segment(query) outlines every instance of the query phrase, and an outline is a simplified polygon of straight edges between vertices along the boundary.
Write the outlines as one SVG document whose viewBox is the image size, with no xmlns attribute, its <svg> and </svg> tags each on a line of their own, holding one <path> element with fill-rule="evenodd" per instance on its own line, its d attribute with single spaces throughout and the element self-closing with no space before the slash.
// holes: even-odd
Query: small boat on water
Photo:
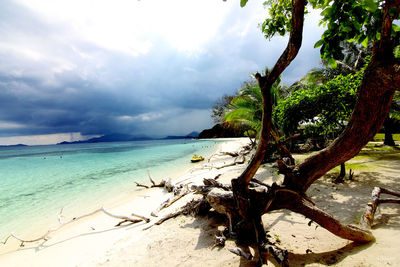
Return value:
<svg viewBox="0 0 400 267">
<path fill-rule="evenodd" d="M 191 159 L 192 164 L 193 163 L 201 161 L 202 161 L 205 159 L 201 156 L 199 156 L 196 154 L 195 153 Z"/>
</svg>

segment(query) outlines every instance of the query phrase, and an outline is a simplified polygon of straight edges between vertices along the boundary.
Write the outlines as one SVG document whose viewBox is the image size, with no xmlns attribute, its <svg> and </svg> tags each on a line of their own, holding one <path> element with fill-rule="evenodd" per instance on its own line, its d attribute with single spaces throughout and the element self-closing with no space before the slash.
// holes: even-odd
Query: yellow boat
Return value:
<svg viewBox="0 0 400 267">
<path fill-rule="evenodd" d="M 191 159 L 191 160 L 192 163 L 202 161 L 205 159 L 201 156 L 199 156 L 196 154 L 195 153 Z"/>
</svg>

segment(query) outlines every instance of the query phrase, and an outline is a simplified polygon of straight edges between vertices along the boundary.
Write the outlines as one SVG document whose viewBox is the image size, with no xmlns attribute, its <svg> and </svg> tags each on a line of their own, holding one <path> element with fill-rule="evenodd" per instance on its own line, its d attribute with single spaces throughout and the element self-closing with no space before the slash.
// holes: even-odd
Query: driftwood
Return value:
<svg viewBox="0 0 400 267">
<path fill-rule="evenodd" d="M 175 194 L 170 198 L 169 198 L 165 201 L 154 211 L 150 214 L 154 217 L 158 217 L 158 212 L 162 211 L 161 210 L 170 206 L 177 201 L 189 193 L 190 191 L 188 187 L 188 184 L 186 184 L 183 190 L 179 190 L 179 194 Z"/>
<path fill-rule="evenodd" d="M 360 223 L 363 228 L 367 229 L 371 229 L 373 222 L 376 210 L 379 205 L 379 204 L 386 203 L 395 203 L 400 204 L 400 193 L 387 189 L 379 187 L 374 187 L 371 194 L 372 200 L 372 201 L 367 204 L 365 211 L 361 218 Z M 399 198 L 383 198 L 385 199 L 380 198 L 382 194 L 386 194 L 398 197 Z"/>
<path fill-rule="evenodd" d="M 233 162 L 222 166 L 216 167 L 216 169 L 221 169 L 227 167 L 234 166 L 236 165 L 245 163 L 245 156 L 243 155 L 240 156 L 235 158 L 235 160 Z"/>
<path fill-rule="evenodd" d="M 114 214 L 107 210 L 103 207 L 100 208 L 95 210 L 89 213 L 76 217 L 75 217 L 68 221 L 64 222 L 63 223 L 62 216 L 63 208 L 60 212 L 57 217 L 58 217 L 59 224 L 57 227 L 48 229 L 46 233 L 36 238 L 32 239 L 24 239 L 20 237 L 13 233 L 11 233 L 4 241 L 0 242 L 5 245 L 11 237 L 21 242 L 20 246 L 22 247 L 26 243 L 30 243 L 42 240 L 47 241 L 50 234 L 57 231 L 66 225 L 77 221 L 81 219 L 95 214 L 99 212 L 102 212 L 111 217 L 124 220 L 118 224 L 118 226 L 125 222 L 137 223 L 145 220 L 147 224 L 151 220 L 141 215 L 132 214 L 132 216 L 140 218 L 138 219 L 134 218 L 130 216 L 118 215 Z"/>
<path fill-rule="evenodd" d="M 236 248 L 229 248 L 228 251 L 229 251 L 248 260 L 250 260 L 254 257 L 253 256 L 250 252 L 246 252 L 242 249 L 238 247 Z"/>
<path fill-rule="evenodd" d="M 147 230 L 155 225 L 159 225 L 168 220 L 172 218 L 174 218 L 180 215 L 190 215 L 194 216 L 202 214 L 204 214 L 209 211 L 210 207 L 210 206 L 204 198 L 201 199 L 197 199 L 197 200 L 193 199 L 186 204 L 177 211 L 169 214 L 160 219 L 154 223 L 143 229 L 143 230 Z"/>
<path fill-rule="evenodd" d="M 172 183 L 170 178 L 168 179 L 162 179 L 160 183 L 156 184 L 152 177 L 149 169 L 147 169 L 148 177 L 151 183 L 151 185 L 150 186 L 142 184 L 139 183 L 135 181 L 135 184 L 139 187 L 150 188 L 159 187 L 164 188 L 169 192 L 176 190 L 180 190 L 182 188 L 176 188 Z M 173 192 L 176 194 L 179 192 Z"/>
<path fill-rule="evenodd" d="M 215 243 L 210 246 L 211 249 L 215 248 L 216 246 L 223 247 L 225 246 L 225 243 L 227 239 L 224 234 L 223 231 L 220 231 L 218 230 L 215 236 Z"/>
<path fill-rule="evenodd" d="M 142 184 L 139 183 L 135 181 L 136 185 L 139 187 L 149 188 L 160 187 L 165 187 L 167 182 L 167 181 L 168 180 L 164 179 L 158 184 L 157 185 L 153 179 L 152 180 L 151 174 L 149 169 L 147 169 L 148 177 L 151 183 L 151 185 L 150 186 Z"/>
<path fill-rule="evenodd" d="M 228 155 L 232 157 L 238 157 L 239 155 L 239 153 L 235 152 L 224 152 L 225 155 Z"/>
</svg>

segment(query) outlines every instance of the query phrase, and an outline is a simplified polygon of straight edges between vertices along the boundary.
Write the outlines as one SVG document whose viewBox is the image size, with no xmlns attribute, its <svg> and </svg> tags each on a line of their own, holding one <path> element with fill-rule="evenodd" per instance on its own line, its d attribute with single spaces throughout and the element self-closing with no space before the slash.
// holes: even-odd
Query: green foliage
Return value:
<svg viewBox="0 0 400 267">
<path fill-rule="evenodd" d="M 249 82 L 245 82 L 241 89 L 237 93 L 237 94 L 226 108 L 224 112 L 223 120 L 231 124 L 242 127 L 246 129 L 246 134 L 252 136 L 256 136 L 261 129 L 262 123 L 262 95 L 261 90 L 256 80 L 253 80 Z M 273 105 L 276 105 L 280 100 L 281 96 L 288 96 L 287 88 L 280 84 L 281 79 L 279 77 L 271 88 L 271 92 L 273 100 Z M 270 69 L 265 68 L 263 75 L 267 74 Z"/>
<path fill-rule="evenodd" d="M 363 70 L 356 73 L 344 76 L 340 75 L 322 85 L 315 88 L 306 87 L 296 91 L 287 99 L 280 102 L 275 109 L 273 115 L 274 119 L 286 135 L 294 133 L 302 123 L 306 123 L 305 133 L 316 135 L 328 136 L 333 135 L 343 128 L 351 113 L 356 101 L 356 94 L 362 80 L 363 74 Z"/>
<path fill-rule="evenodd" d="M 234 124 L 243 126 L 250 130 L 257 132 L 261 129 L 262 109 L 262 98 L 261 91 L 256 81 L 250 81 L 252 82 L 247 82 L 243 85 L 238 94 L 231 102 L 229 106 L 225 110 L 224 117 L 224 121 Z"/>
<path fill-rule="evenodd" d="M 261 25 L 262 32 L 264 33 L 266 38 L 270 39 L 277 33 L 282 36 L 286 34 L 290 30 L 291 26 L 290 19 L 291 21 L 291 1 L 285 0 L 281 1 L 277 0 L 269 0 L 263 3 L 265 6 L 269 6 L 269 12 L 270 18 L 267 18 Z"/>
<path fill-rule="evenodd" d="M 314 47 L 320 47 L 321 57 L 329 63 L 334 65 L 334 59 L 342 60 L 344 56 L 342 49 L 338 44 L 347 41 L 354 42 L 367 47 L 368 42 L 374 41 L 381 37 L 376 33 L 380 32 L 380 28 L 382 23 L 382 10 L 378 8 L 382 1 L 370 0 L 358 1 L 336 0 L 330 5 L 325 7 L 321 13 L 323 17 L 320 23 L 327 28 L 319 40 Z"/>
<path fill-rule="evenodd" d="M 400 45 L 395 47 L 395 52 L 394 50 L 395 56 L 396 58 L 400 58 Z"/>
<path fill-rule="evenodd" d="M 230 95 L 224 94 L 220 99 L 216 101 L 212 108 L 212 112 L 211 116 L 213 119 L 215 123 L 222 123 L 223 121 L 223 117 L 225 109 L 229 106 L 230 102 L 233 100 L 236 95 Z"/>
<path fill-rule="evenodd" d="M 310 7 L 322 10 L 321 14 L 322 18 L 320 22 L 326 29 L 320 40 L 316 42 L 315 47 L 320 47 L 321 58 L 333 67 L 337 66 L 336 60 L 343 60 L 345 55 L 343 52 L 343 46 L 337 45 L 347 41 L 363 45 L 365 47 L 372 42 L 380 39 L 380 34 L 383 15 L 382 8 L 384 0 L 357 0 L 353 1 L 343 0 L 309 0 L 308 2 Z M 263 32 L 268 39 L 274 36 L 275 34 L 284 35 L 290 31 L 291 25 L 291 0 L 268 0 L 263 3 L 269 8 L 269 17 L 260 25 Z M 392 34 L 395 39 L 399 40 L 400 34 L 400 27 L 394 23 L 392 29 Z M 399 19 L 400 15 L 397 13 L 397 19 Z M 392 17 L 396 14 L 392 11 Z M 396 52 L 397 56 L 400 52 Z"/>
</svg>

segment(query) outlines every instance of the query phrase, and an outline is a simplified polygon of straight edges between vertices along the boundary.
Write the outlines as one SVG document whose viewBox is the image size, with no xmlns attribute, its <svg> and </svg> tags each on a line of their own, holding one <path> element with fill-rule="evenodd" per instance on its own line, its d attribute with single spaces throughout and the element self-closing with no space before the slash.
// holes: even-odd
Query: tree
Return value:
<svg viewBox="0 0 400 267">
<path fill-rule="evenodd" d="M 390 111 L 383 125 L 384 125 L 385 135 L 384 140 L 384 144 L 390 146 L 394 146 L 396 145 L 392 135 L 394 129 L 399 122 L 400 120 L 400 95 L 397 91 L 393 99 Z"/>
<path fill-rule="evenodd" d="M 346 40 L 353 40 L 358 43 L 365 44 L 370 40 L 374 41 L 372 58 L 365 70 L 363 78 L 357 95 L 358 99 L 351 117 L 344 131 L 330 146 L 306 159 L 303 163 L 293 166 L 286 164 L 282 161 L 278 162 L 280 172 L 284 174 L 283 184 L 274 184 L 261 190 L 250 189 L 249 185 L 261 163 L 270 137 L 272 107 L 271 86 L 296 56 L 301 46 L 304 16 L 307 0 L 270 0 L 265 3 L 270 6 L 270 17 L 261 25 L 268 39 L 277 33 L 283 35 L 290 31 L 288 45 L 272 69 L 265 75 L 256 74 L 263 98 L 262 126 L 257 150 L 253 158 L 243 173 L 236 179 L 232 180 L 232 189 L 236 206 L 241 220 L 240 225 L 245 225 L 254 231 L 261 261 L 265 261 L 265 257 L 271 249 L 261 219 L 261 214 L 280 209 L 287 209 L 304 215 L 337 236 L 358 242 L 369 242 L 375 239 L 370 231 L 343 224 L 332 216 L 315 206 L 306 193 L 309 186 L 331 169 L 354 157 L 380 129 L 389 111 L 392 98 L 400 83 L 400 61 L 394 57 L 394 50 L 397 46 L 399 31 L 392 21 L 399 18 L 400 8 L 400 0 L 364 1 L 352 1 L 338 0 L 334 1 L 316 0 L 307 1 L 312 7 L 322 9 L 322 23 L 328 27 L 315 47 L 321 47 L 321 57 L 334 67 L 336 60 L 343 60 L 344 55 L 341 47 L 336 44 Z M 247 0 L 241 0 L 241 6 L 246 4 Z"/>
<path fill-rule="evenodd" d="M 262 99 L 261 90 L 256 80 L 254 78 L 249 81 L 244 83 L 241 89 L 237 92 L 235 97 L 231 101 L 229 105 L 227 105 L 223 112 L 224 113 L 223 120 L 232 124 L 243 125 L 252 131 L 257 133 L 261 130 L 262 110 Z M 285 86 L 280 84 L 281 81 L 280 76 L 271 88 L 271 93 L 273 96 L 273 105 L 277 104 L 282 95 L 286 95 L 287 90 Z M 265 67 L 264 74 L 268 73 L 269 69 Z"/>
<path fill-rule="evenodd" d="M 340 75 L 322 85 L 312 88 L 305 87 L 296 91 L 288 98 L 280 102 L 275 109 L 273 115 L 274 120 L 281 128 L 285 135 L 291 135 L 297 130 L 301 123 L 308 123 L 305 129 L 312 132 L 316 136 L 320 136 L 326 138 L 336 138 L 338 133 L 342 132 L 350 116 L 356 101 L 356 93 L 361 83 L 363 75 L 363 70 L 353 74 L 349 74 L 345 76 Z"/>
<path fill-rule="evenodd" d="M 259 87 L 255 80 L 249 82 L 245 82 L 241 89 L 238 91 L 237 96 L 232 99 L 230 103 L 224 111 L 223 120 L 231 125 L 234 125 L 245 128 L 245 134 L 252 140 L 251 138 L 256 137 L 261 127 L 261 121 L 262 111 L 261 105 L 262 101 L 261 92 Z"/>
<path fill-rule="evenodd" d="M 212 117 L 214 122 L 217 123 L 222 123 L 223 121 L 223 117 L 225 109 L 229 106 L 230 102 L 235 98 L 235 95 L 230 95 L 224 94 L 219 100 L 218 99 L 214 105 L 213 105 L 211 117 Z"/>
</svg>

